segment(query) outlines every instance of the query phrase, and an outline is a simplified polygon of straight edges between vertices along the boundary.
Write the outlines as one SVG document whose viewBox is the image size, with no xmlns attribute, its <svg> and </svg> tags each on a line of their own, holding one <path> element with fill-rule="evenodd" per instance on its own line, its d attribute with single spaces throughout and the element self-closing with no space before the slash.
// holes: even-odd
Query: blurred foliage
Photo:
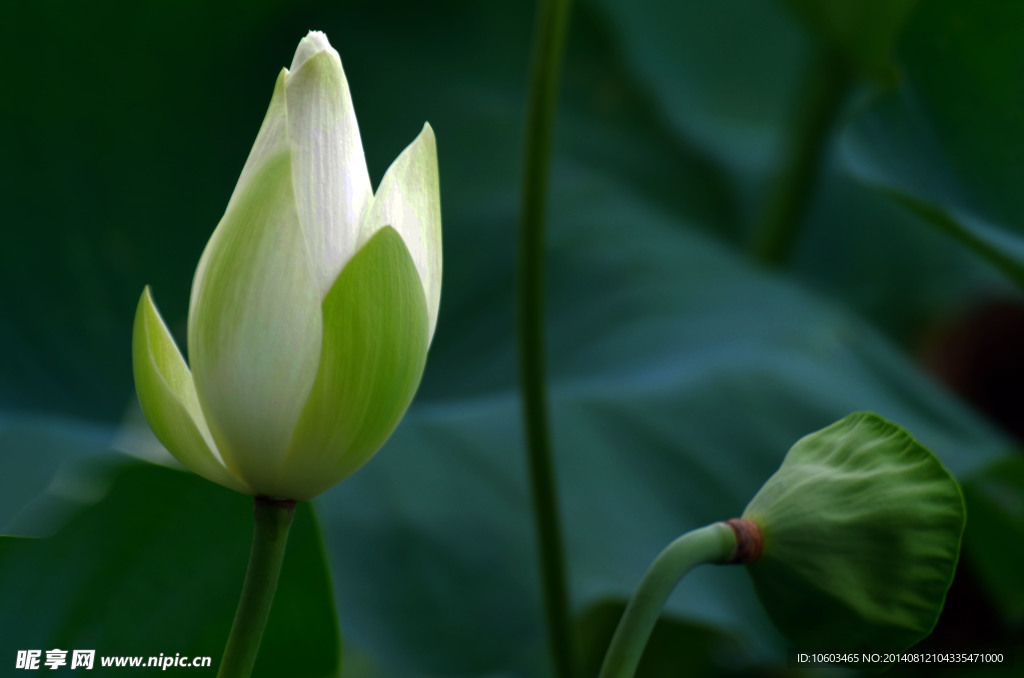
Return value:
<svg viewBox="0 0 1024 678">
<path fill-rule="evenodd" d="M 678 678 L 680 667 L 685 666 L 688 674 L 713 678 L 743 675 L 747 676 L 770 675 L 768 671 L 753 669 L 744 663 L 748 660 L 741 645 L 715 628 L 692 624 L 669 618 L 662 618 L 656 625 L 652 632 L 637 674 L 650 678 Z M 580 646 L 583 652 L 582 675 L 591 676 L 598 675 L 604 655 L 624 608 L 621 604 L 606 602 L 597 604 L 580 617 L 578 628 Z"/>
<path fill-rule="evenodd" d="M 1024 543 L 1024 459 L 1013 457 L 993 465 L 973 480 L 966 488 L 967 498 L 973 508 L 972 519 L 982 528 L 966 533 L 971 542 L 968 546 L 976 556 L 974 564 L 997 597 L 1001 611 L 1008 623 L 1019 628 L 1024 622 L 1024 594 L 1017 571 L 1010 560 L 999 555 L 1008 550 L 1015 550 L 1017 544 Z"/>
<path fill-rule="evenodd" d="M 893 49 L 901 36 L 902 29 L 919 0 L 783 0 L 804 20 L 808 22 L 810 31 L 844 56 L 849 65 L 867 76 L 882 80 L 891 78 L 891 60 Z"/>
<path fill-rule="evenodd" d="M 193 475 L 138 463 L 113 471 L 108 494 L 95 505 L 83 509 L 54 535 L 44 539 L 0 537 L 0 579 L 8 583 L 0 591 L 1 656 L 13 659 L 19 649 L 95 649 L 95 669 L 101 672 L 100 655 L 213 657 L 213 665 L 207 670 L 192 669 L 198 675 L 214 675 L 241 589 L 251 532 L 251 499 L 223 491 Z M 263 659 L 253 676 L 293 676 L 297 678 L 330 675 L 337 671 L 340 650 L 333 602 L 324 595 L 331 585 L 317 524 L 308 505 L 298 511 L 272 617 L 264 639 Z"/>
<path fill-rule="evenodd" d="M 143 638 L 157 651 L 217 655 L 216 624 L 228 625 L 250 535 L 244 498 L 164 469 L 140 470 L 107 453 L 134 399 L 130 368 L 131 321 L 140 290 L 147 283 L 176 336 L 181 340 L 194 264 L 224 208 L 269 102 L 274 79 L 307 29 L 324 29 L 341 54 L 352 89 L 373 182 L 428 119 L 437 132 L 445 225 L 445 281 L 440 320 L 421 391 L 400 430 L 371 464 L 317 502 L 346 650 L 346 674 L 408 677 L 545 675 L 542 623 L 516 394 L 513 280 L 523 109 L 534 3 L 283 2 L 76 3 L 65 1 L 0 5 L 0 55 L 9 68 L 0 100 L 0 195 L 5 239 L 0 256 L 0 524 L 15 534 L 54 533 L 45 543 L 3 542 L 0 601 L 14 600 L 23 587 L 63 582 L 22 618 L 4 603 L 0 634 L 35 646 L 95 637 L 99 654 L 129 654 L 136 604 L 161 616 L 156 599 L 130 593 L 156 586 L 189 594 L 178 613 L 209 619 L 192 631 L 161 625 Z M 899 81 L 882 90 L 871 79 L 855 80 L 823 163 L 788 268 L 767 273 L 748 262 L 741 252 L 787 152 L 788 121 L 798 116 L 802 72 L 832 28 L 769 0 L 580 0 L 575 4 L 557 134 L 548 258 L 552 416 L 574 598 L 585 657 L 600 656 L 610 619 L 663 544 L 688 529 L 738 514 L 798 438 L 855 410 L 870 409 L 902 425 L 943 460 L 964 484 L 968 505 L 965 564 L 929 649 L 1020 652 L 1021 583 L 1012 573 L 1022 558 L 1020 496 L 1012 439 L 924 369 L 919 347 L 993 297 L 1021 303 L 1007 278 L 1022 281 L 1020 182 L 1019 8 L 1001 1 L 922 0 L 889 50 Z M 785 643 L 772 629 L 742 571 L 710 568 L 692 574 L 669 604 L 658 647 L 689 641 L 689 665 L 710 675 L 782 674 Z M 315 526 L 309 522 L 285 560 L 309 588 L 279 595 L 275 614 L 318 587 Z M 83 569 L 73 577 L 44 554 L 75 547 Z M 304 652 L 297 665 L 329 676 L 329 661 Z M 215 562 L 204 588 L 189 588 L 190 571 Z M 130 572 L 134 588 L 83 573 Z M 679 660 L 657 649 L 649 677 Z M 190 497 L 176 520 L 160 497 Z M 113 601 L 86 620 L 80 601 Z M 328 623 L 302 621 L 312 643 Z M 296 656 L 270 645 L 268 665 Z M 190 548 L 160 548 L 160 533 Z M 95 531 L 121 536 L 115 548 Z"/>
<path fill-rule="evenodd" d="M 908 29 L 903 45 L 904 77 L 900 87 L 881 94 L 849 130 L 848 140 L 855 171 L 865 180 L 891 194 L 932 223 L 983 255 L 1019 285 L 1024 283 L 1024 207 L 1018 189 L 1024 179 L 1024 94 L 1012 84 L 1019 76 L 1024 54 L 1013 27 L 1024 21 L 1024 5 L 989 0 L 967 6 L 950 0 L 933 0 Z"/>
</svg>

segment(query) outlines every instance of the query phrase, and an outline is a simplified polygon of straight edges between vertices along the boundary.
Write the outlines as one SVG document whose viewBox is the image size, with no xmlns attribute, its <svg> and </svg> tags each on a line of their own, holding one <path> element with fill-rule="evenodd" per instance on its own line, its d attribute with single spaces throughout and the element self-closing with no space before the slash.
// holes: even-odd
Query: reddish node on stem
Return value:
<svg viewBox="0 0 1024 678">
<path fill-rule="evenodd" d="M 763 546 L 763 537 L 760 527 L 753 520 L 742 518 L 736 518 L 725 521 L 735 533 L 737 545 L 726 562 L 730 564 L 750 564 L 758 560 L 762 552 Z"/>
</svg>

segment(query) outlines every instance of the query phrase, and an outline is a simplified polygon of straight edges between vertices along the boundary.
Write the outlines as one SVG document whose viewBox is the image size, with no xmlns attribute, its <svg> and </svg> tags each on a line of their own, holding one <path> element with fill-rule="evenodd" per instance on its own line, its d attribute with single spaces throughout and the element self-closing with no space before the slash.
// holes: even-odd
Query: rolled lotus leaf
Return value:
<svg viewBox="0 0 1024 678">
<path fill-rule="evenodd" d="M 901 428 L 871 413 L 854 413 L 824 429 L 804 437 L 793 446 L 778 469 L 748 505 L 743 515 L 760 525 L 763 537 L 762 557 L 747 567 L 758 595 L 772 620 L 789 639 L 802 647 L 853 651 L 903 650 L 930 634 L 939 616 L 956 567 L 965 521 L 965 508 L 959 485 L 936 457 Z"/>
</svg>

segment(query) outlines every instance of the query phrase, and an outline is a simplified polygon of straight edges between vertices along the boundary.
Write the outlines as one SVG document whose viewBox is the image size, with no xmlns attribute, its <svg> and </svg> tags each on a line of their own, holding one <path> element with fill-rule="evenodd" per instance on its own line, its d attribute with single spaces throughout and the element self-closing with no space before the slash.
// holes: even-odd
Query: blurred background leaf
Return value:
<svg viewBox="0 0 1024 678">
<path fill-rule="evenodd" d="M 12 662 L 19 649 L 57 649 L 72 650 L 96 650 L 94 670 L 103 675 L 100 656 L 151 656 L 213 657 L 210 669 L 191 668 L 198 675 L 214 676 L 242 586 L 251 536 L 251 501 L 192 475 L 138 462 L 108 465 L 109 492 L 96 504 L 85 506 L 55 534 L 45 539 L 0 537 L 0 655 Z M 299 508 L 289 542 L 289 553 L 254 676 L 285 676 L 320 678 L 338 674 L 340 649 L 333 603 L 326 595 L 331 584 L 319 531 L 310 506 Z"/>
<path fill-rule="evenodd" d="M 850 66 L 868 77 L 884 80 L 892 77 L 891 56 L 905 23 L 920 0 L 783 0 L 808 26 L 823 41 L 842 54 Z"/>
<path fill-rule="evenodd" d="M 561 205 L 550 270 L 561 294 L 552 298 L 553 418 L 576 604 L 580 612 L 607 599 L 624 600 L 658 550 L 678 533 L 738 513 L 800 435 L 866 404 L 907 426 L 963 477 L 1002 455 L 1008 443 L 911 366 L 889 344 L 861 322 L 791 286 L 752 270 L 723 248 L 650 213 L 630 229 L 620 228 L 623 218 L 641 209 L 596 176 L 587 176 L 576 202 Z M 490 397 L 421 399 L 379 458 L 321 501 L 328 541 L 337 568 L 339 609 L 349 642 L 392 649 L 393 675 L 483 675 L 512 664 L 528 674 L 541 642 L 532 539 L 523 518 L 527 495 L 521 463 L 518 402 L 513 391 L 497 390 Z M 743 640 L 752 661 L 777 662 L 783 643 L 767 623 L 741 571 L 707 569 L 689 577 L 668 609 L 680 618 L 719 629 Z M 462 646 L 468 633 L 479 639 L 468 650 Z M 429 615 L 437 622 L 425 629 L 418 620 Z"/>
<path fill-rule="evenodd" d="M 0 534 L 34 536 L 52 531 L 60 523 L 61 507 L 57 506 L 56 497 L 65 497 L 67 502 L 94 500 L 102 495 L 104 482 L 91 469 L 93 462 L 106 456 L 116 436 L 114 425 L 65 417 L 38 415 L 32 416 L 4 414 L 0 416 L 0 467 L 3 479 L 3 490 L 0 494 Z"/>
<path fill-rule="evenodd" d="M 972 518 L 975 528 L 966 534 L 971 541 L 967 546 L 975 554 L 974 565 L 981 574 L 989 593 L 1008 623 L 1019 628 L 1024 621 L 1024 595 L 1012 560 L 1005 557 L 1006 550 L 1016 553 L 1016 545 L 1024 541 L 1024 460 L 1017 456 L 995 464 L 971 479 L 964 488 L 973 510 Z"/>
<path fill-rule="evenodd" d="M 0 97 L 0 194 L 6 241 L 0 253 L 0 520 L 16 535 L 46 524 L 56 545 L 30 544 L 43 572 L 49 550 L 88 542 L 100 525 L 127 530 L 129 516 L 163 510 L 154 498 L 180 482 L 205 507 L 204 530 L 183 553 L 158 548 L 162 567 L 192 567 L 197 549 L 217 553 L 222 582 L 239 582 L 250 528 L 244 499 L 165 469 L 153 469 L 149 494 L 125 490 L 130 471 L 94 469 L 111 446 L 139 452 L 121 424 L 134 403 L 129 354 L 131 319 L 142 285 L 149 284 L 175 335 L 182 340 L 190 282 L 200 252 L 221 214 L 267 107 L 274 78 L 308 29 L 325 30 L 345 62 L 374 183 L 427 119 L 437 132 L 445 219 L 445 284 L 440 320 L 420 395 L 394 438 L 366 468 L 318 501 L 345 646 L 346 676 L 545 676 L 542 622 L 516 393 L 513 281 L 519 171 L 532 3 L 297 2 L 185 2 L 168 5 L 9 3 L 0 8 L 0 56 L 13 67 Z M 1019 309 L 1019 294 L 991 266 L 890 199 L 900 191 L 952 211 L 962 196 L 980 196 L 976 214 L 1011 233 L 1014 206 L 1011 132 L 1020 103 L 1012 98 L 1015 46 L 988 37 L 995 28 L 1012 29 L 1010 6 L 926 0 L 916 9 L 894 51 L 903 79 L 898 89 L 850 112 L 842 152 L 828 156 L 788 269 L 769 273 L 752 266 L 740 251 L 779 165 L 815 30 L 774 0 L 702 2 L 582 0 L 575 5 L 557 136 L 548 273 L 554 434 L 582 650 L 592 663 L 602 652 L 610 622 L 655 554 L 675 535 L 708 522 L 736 516 L 796 439 L 855 410 L 871 409 L 907 428 L 966 482 L 970 517 L 988 510 L 1011 522 L 1018 488 L 989 464 L 1014 464 L 1004 419 L 974 409 L 951 391 L 968 361 L 959 349 L 950 371 L 951 338 L 968 327 L 976 354 L 986 355 L 1006 324 L 983 329 L 971 313 L 996 297 Z M 646 675 L 678 674 L 671 646 L 707 638 L 691 665 L 703 675 L 780 674 L 785 645 L 762 614 L 742 570 L 697 571 L 673 598 Z M 977 528 L 969 517 L 966 564 L 935 637 L 936 650 L 1020 647 L 1019 582 L 1008 575 L 1024 555 L 986 521 Z M 65 608 L 55 601 L 37 612 L 37 646 L 56 637 Z M 209 593 L 210 616 L 229 622 L 235 591 Z M 884 113 L 910 93 L 928 103 L 908 121 Z M 80 547 L 96 561 L 127 567 L 126 550 Z M 941 165 L 915 145 L 933 127 Z M 159 653 L 177 640 L 177 630 L 147 636 Z M 44 582 L 22 564 L 10 587 Z M 294 546 L 285 566 L 315 572 Z M 128 644 L 112 627 L 109 653 L 128 653 Z"/>
<path fill-rule="evenodd" d="M 968 6 L 948 0 L 930 0 L 915 16 L 900 47 L 900 59 L 904 66 L 901 86 L 880 96 L 851 127 L 847 141 L 854 169 L 864 180 L 880 188 L 942 230 L 974 249 L 1019 285 L 1024 284 L 1024 209 L 1019 188 L 1024 178 L 1024 164 L 1020 161 L 1024 147 L 1024 96 L 1017 84 L 1024 59 L 1017 28 L 1024 19 L 1024 8 L 1018 4 L 986 0 Z"/>
</svg>

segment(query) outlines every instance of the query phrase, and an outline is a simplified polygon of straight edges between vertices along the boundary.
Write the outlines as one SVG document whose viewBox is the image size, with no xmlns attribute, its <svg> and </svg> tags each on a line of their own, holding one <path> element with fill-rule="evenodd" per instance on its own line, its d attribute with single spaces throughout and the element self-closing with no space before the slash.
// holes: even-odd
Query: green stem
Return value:
<svg viewBox="0 0 1024 678">
<path fill-rule="evenodd" d="M 727 563 L 736 548 L 737 538 L 734 529 L 724 522 L 719 522 L 689 532 L 676 539 L 659 554 L 645 574 L 622 616 L 613 637 L 598 678 L 632 678 L 639 664 L 644 648 L 665 604 L 681 578 L 698 565 L 706 563 Z"/>
<path fill-rule="evenodd" d="M 569 17 L 570 0 L 543 0 L 538 12 L 528 103 L 518 260 L 517 292 L 519 321 L 518 326 L 521 383 L 530 481 L 538 542 L 549 641 L 558 678 L 573 678 L 575 670 L 563 549 L 547 417 L 544 338 L 544 237 L 547 206 L 549 169 L 560 72 Z"/>
<path fill-rule="evenodd" d="M 274 500 L 257 496 L 254 506 L 254 535 L 247 572 L 235 618 L 219 669 L 218 678 L 249 678 L 253 669 L 277 586 L 286 546 L 288 534 L 295 512 L 295 502 Z"/>
<path fill-rule="evenodd" d="M 783 167 L 774 184 L 764 209 L 755 227 L 750 245 L 752 257 L 766 266 L 778 266 L 785 262 L 793 249 L 816 188 L 816 183 L 827 155 L 834 129 L 852 82 L 847 66 L 840 56 L 827 46 L 820 46 L 811 57 L 802 85 L 798 111 L 794 119 Z"/>
</svg>

